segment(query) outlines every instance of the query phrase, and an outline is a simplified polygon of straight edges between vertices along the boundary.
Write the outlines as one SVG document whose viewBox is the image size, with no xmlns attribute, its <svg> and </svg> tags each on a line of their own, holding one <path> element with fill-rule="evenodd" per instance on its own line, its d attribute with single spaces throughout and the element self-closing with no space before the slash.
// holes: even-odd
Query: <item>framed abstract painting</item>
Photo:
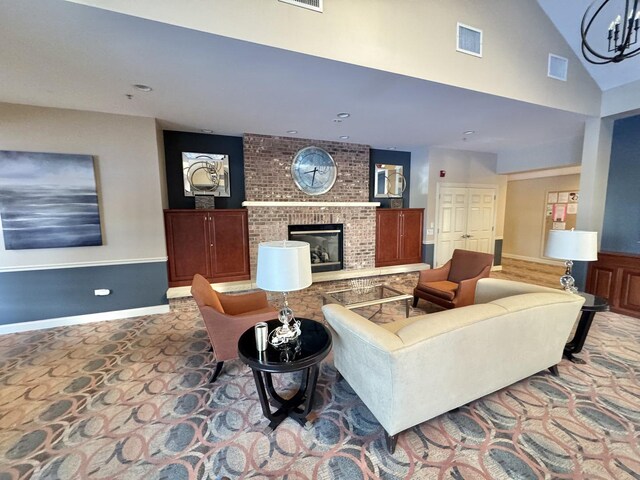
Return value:
<svg viewBox="0 0 640 480">
<path fill-rule="evenodd" d="M 103 245 L 93 157 L 88 155 L 7 151 L 0 151 L 0 221 L 2 228 L 5 250 L 57 248 Z"/>
</svg>

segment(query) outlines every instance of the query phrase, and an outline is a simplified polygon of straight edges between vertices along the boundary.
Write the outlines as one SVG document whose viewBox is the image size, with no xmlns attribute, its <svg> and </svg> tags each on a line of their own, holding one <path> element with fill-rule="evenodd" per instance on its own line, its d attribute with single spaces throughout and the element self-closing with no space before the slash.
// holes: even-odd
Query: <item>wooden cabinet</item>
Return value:
<svg viewBox="0 0 640 480">
<path fill-rule="evenodd" d="M 423 209 L 376 209 L 376 267 L 406 264 L 422 263 L 422 245 Z"/>
<path fill-rule="evenodd" d="M 599 252 L 597 261 L 589 263 L 586 292 L 608 299 L 611 311 L 640 318 L 640 255 L 605 252 Z"/>
<path fill-rule="evenodd" d="M 223 210 L 165 210 L 165 228 L 168 257 L 169 287 L 190 285 L 194 274 L 199 273 L 212 282 L 244 280 L 250 278 L 247 211 L 242 209 L 227 209 Z"/>
</svg>

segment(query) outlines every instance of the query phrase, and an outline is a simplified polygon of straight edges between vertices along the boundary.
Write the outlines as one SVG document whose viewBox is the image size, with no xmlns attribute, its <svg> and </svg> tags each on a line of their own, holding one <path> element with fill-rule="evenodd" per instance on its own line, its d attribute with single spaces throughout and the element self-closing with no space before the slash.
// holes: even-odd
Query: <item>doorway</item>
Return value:
<svg viewBox="0 0 640 480">
<path fill-rule="evenodd" d="M 437 224 L 434 259 L 436 268 L 445 264 L 451 257 L 456 248 L 494 254 L 495 219 L 497 191 L 497 186 L 478 186 L 438 184 L 436 213 L 437 217 Z"/>
</svg>

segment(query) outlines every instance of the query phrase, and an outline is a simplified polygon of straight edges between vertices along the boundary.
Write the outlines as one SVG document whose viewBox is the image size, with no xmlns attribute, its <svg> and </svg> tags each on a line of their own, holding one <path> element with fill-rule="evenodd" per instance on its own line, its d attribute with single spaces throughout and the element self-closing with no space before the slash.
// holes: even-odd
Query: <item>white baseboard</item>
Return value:
<svg viewBox="0 0 640 480">
<path fill-rule="evenodd" d="M 101 321 L 122 319 L 146 315 L 157 314 L 161 314 L 170 312 L 170 307 L 168 304 L 155 306 L 130 309 L 117 311 L 103 312 L 91 314 L 38 320 L 4 325 L 0 325 L 0 335 L 4 334 L 44 329 L 63 326 L 77 325 Z"/>
<path fill-rule="evenodd" d="M 564 266 L 564 262 L 560 261 L 556 261 L 548 259 L 544 259 L 536 257 L 523 256 L 505 253 L 501 253 L 503 258 L 507 258 L 526 261 L 543 264 L 557 266 Z"/>
</svg>

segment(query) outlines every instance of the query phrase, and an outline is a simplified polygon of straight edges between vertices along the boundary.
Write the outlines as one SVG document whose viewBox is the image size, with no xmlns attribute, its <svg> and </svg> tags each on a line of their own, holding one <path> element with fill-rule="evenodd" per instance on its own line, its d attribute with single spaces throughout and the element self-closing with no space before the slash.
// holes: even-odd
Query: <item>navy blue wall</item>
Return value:
<svg viewBox="0 0 640 480">
<path fill-rule="evenodd" d="M 403 208 L 409 208 L 411 153 L 406 152 L 386 150 L 370 149 L 370 170 L 369 174 L 370 180 L 369 197 L 370 201 L 380 202 L 382 208 L 389 208 L 391 199 L 383 198 L 374 198 L 375 178 L 375 164 L 385 164 L 402 165 L 407 187 L 403 195 Z"/>
<path fill-rule="evenodd" d="M 601 251 L 640 254 L 640 115 L 624 119 L 617 120 L 614 125 L 605 210 L 601 247 Z"/>
<path fill-rule="evenodd" d="M 229 156 L 230 181 L 231 197 L 216 197 L 215 202 L 216 208 L 241 208 L 245 197 L 243 143 L 242 137 L 238 137 L 203 134 L 174 131 L 163 131 L 164 141 L 167 183 L 168 203 L 170 209 L 195 209 L 195 197 L 184 197 L 182 161 L 182 152 L 210 153 L 215 154 L 225 154 Z"/>
<path fill-rule="evenodd" d="M 166 262 L 105 266 L 56 269 L 0 273 L 0 325 L 53 318 L 162 305 L 168 303 L 166 292 L 168 287 Z M 105 287 L 113 291 L 110 295 L 103 297 L 96 297 L 93 290 Z"/>
</svg>

